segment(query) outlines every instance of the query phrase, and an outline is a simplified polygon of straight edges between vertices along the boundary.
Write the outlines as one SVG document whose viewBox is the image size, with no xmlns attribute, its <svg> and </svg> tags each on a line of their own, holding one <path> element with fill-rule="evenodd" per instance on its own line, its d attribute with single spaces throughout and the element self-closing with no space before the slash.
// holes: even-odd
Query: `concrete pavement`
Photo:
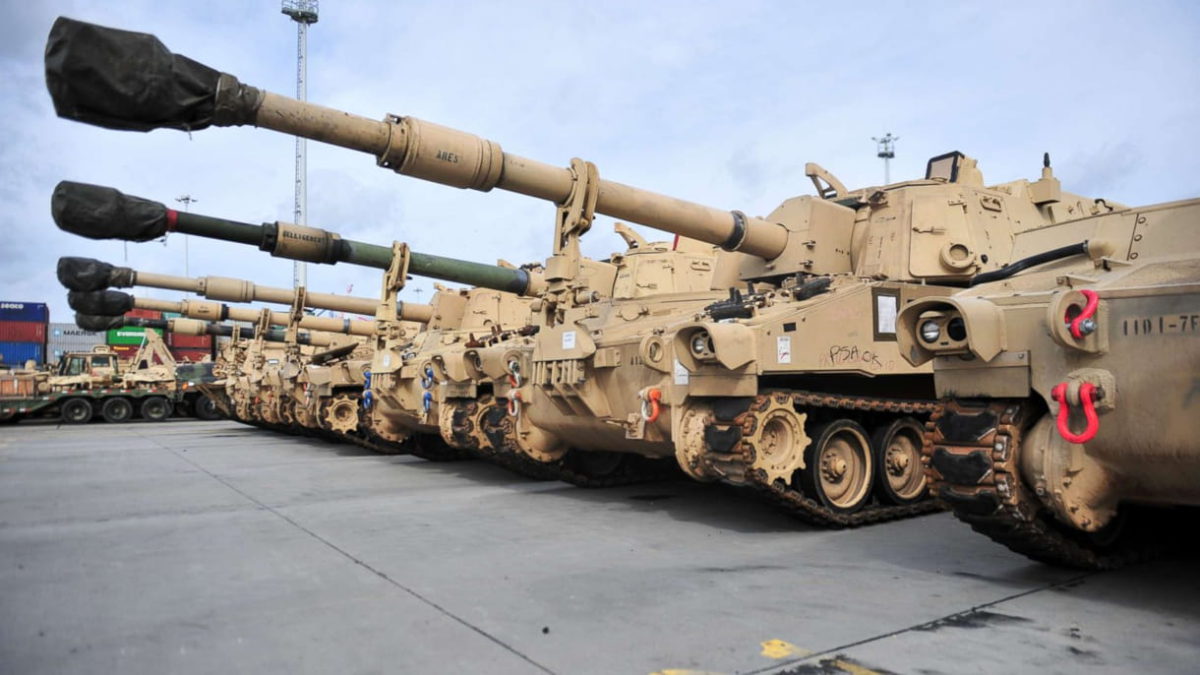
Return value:
<svg viewBox="0 0 1200 675">
<path fill-rule="evenodd" d="M 846 531 L 811 529 L 734 490 L 679 481 L 594 491 L 528 480 L 480 462 L 436 463 L 262 431 L 226 421 L 60 427 L 50 424 L 0 427 L 0 664 L 10 673 L 321 672 L 356 673 L 730 673 L 1195 672 L 1200 666 L 1200 581 L 1195 557 L 1168 559 L 1114 573 L 1087 574 L 1035 564 L 996 545 L 944 514 Z"/>
</svg>

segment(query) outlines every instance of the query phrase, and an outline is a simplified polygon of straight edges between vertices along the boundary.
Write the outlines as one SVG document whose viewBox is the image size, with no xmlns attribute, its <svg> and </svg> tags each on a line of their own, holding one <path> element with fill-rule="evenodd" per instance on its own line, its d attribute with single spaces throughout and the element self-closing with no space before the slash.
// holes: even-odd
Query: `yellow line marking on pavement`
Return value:
<svg viewBox="0 0 1200 675">
<path fill-rule="evenodd" d="M 881 675 L 876 671 L 843 659 L 839 659 L 832 662 L 832 665 L 852 675 Z"/>
<path fill-rule="evenodd" d="M 761 655 L 769 658 L 778 659 L 782 659 L 794 656 L 802 657 L 813 654 L 814 652 L 799 647 L 783 640 L 777 639 L 771 639 L 761 643 L 762 648 Z"/>
</svg>

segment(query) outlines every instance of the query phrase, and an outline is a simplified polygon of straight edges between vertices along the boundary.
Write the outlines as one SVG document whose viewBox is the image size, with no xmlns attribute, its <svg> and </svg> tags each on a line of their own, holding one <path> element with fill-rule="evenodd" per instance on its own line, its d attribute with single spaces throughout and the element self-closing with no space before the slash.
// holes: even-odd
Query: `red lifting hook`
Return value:
<svg viewBox="0 0 1200 675">
<path fill-rule="evenodd" d="M 1060 405 L 1056 421 L 1058 431 L 1063 438 L 1071 443 L 1082 444 L 1091 441 L 1097 434 L 1099 427 L 1099 420 L 1095 408 L 1093 398 L 1096 388 L 1092 382 L 1085 382 L 1080 385 L 1079 395 L 1087 425 L 1083 432 L 1076 434 L 1069 428 L 1069 404 L 1067 400 L 1067 382 L 1059 384 L 1052 389 L 1052 396 Z"/>
<path fill-rule="evenodd" d="M 1085 335 L 1080 326 L 1084 321 L 1093 317 L 1098 307 L 1099 301 L 1098 295 L 1095 291 L 1088 289 L 1083 289 L 1079 291 L 1087 300 L 1086 304 L 1081 313 L 1073 319 L 1068 320 L 1070 333 L 1076 339 L 1082 339 Z"/>
</svg>

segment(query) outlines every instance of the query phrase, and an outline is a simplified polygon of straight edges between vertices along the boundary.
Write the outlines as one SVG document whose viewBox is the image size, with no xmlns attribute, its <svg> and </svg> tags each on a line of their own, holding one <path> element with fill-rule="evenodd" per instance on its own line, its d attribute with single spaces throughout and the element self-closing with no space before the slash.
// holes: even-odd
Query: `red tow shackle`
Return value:
<svg viewBox="0 0 1200 675">
<path fill-rule="evenodd" d="M 1099 299 L 1098 295 L 1095 291 L 1088 289 L 1081 289 L 1079 292 L 1085 297 L 1087 301 L 1082 311 L 1077 316 L 1072 319 L 1067 319 L 1071 335 L 1076 339 L 1081 339 L 1094 330 L 1094 321 L 1090 324 L 1091 329 L 1085 331 L 1083 326 L 1084 322 L 1093 319 L 1099 304 Z"/>
<path fill-rule="evenodd" d="M 1095 409 L 1094 398 L 1096 387 L 1092 382 L 1085 382 L 1080 385 L 1079 395 L 1087 425 L 1084 430 L 1077 434 L 1071 431 L 1069 424 L 1069 403 L 1067 399 L 1067 383 L 1063 382 L 1055 386 L 1052 390 L 1052 397 L 1060 404 L 1056 420 L 1058 433 L 1067 441 L 1071 443 L 1082 444 L 1091 441 L 1096 435 L 1099 429 L 1099 420 Z"/>
</svg>

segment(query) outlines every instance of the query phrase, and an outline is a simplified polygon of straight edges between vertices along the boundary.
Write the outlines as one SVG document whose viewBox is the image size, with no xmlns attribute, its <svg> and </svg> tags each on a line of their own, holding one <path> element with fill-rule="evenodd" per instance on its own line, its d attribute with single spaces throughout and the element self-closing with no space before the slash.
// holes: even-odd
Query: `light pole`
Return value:
<svg viewBox="0 0 1200 675">
<path fill-rule="evenodd" d="M 885 176 L 884 185 L 890 184 L 890 160 L 895 157 L 894 148 L 894 144 L 900 137 L 894 137 L 889 131 L 883 138 L 875 137 L 871 137 L 877 144 L 877 157 L 883 159 L 884 163 Z"/>
<path fill-rule="evenodd" d="M 190 210 L 190 204 L 198 201 L 198 199 L 193 197 L 189 194 L 185 194 L 176 198 L 176 201 L 183 204 L 186 213 Z M 183 235 L 185 252 L 185 277 L 189 277 L 189 238 L 187 234 Z"/>
<path fill-rule="evenodd" d="M 318 22 L 318 0 L 283 0 L 281 11 L 297 23 L 297 59 L 296 98 L 301 101 L 306 101 L 307 57 L 307 27 Z M 295 187 L 294 220 L 297 225 L 306 225 L 307 196 L 306 183 L 306 140 L 297 136 L 295 159 Z M 305 262 L 296 261 L 293 267 L 293 285 L 298 288 L 307 285 Z"/>
</svg>

